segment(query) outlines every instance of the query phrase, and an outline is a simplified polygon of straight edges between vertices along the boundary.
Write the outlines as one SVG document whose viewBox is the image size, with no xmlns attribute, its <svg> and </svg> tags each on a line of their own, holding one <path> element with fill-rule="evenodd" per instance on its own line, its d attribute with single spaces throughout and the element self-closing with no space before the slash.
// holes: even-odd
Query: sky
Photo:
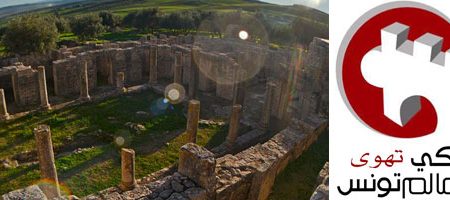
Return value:
<svg viewBox="0 0 450 200">
<path fill-rule="evenodd" d="M 44 1 L 46 0 L 0 0 L 0 8 L 3 7 L 9 6 L 22 4 L 35 3 Z"/>
<path fill-rule="evenodd" d="M 328 13 L 329 11 L 329 0 L 259 0 L 265 2 L 266 2 L 283 5 L 291 5 L 296 4 L 305 5 L 310 7 L 315 8 L 324 12 Z"/>
</svg>

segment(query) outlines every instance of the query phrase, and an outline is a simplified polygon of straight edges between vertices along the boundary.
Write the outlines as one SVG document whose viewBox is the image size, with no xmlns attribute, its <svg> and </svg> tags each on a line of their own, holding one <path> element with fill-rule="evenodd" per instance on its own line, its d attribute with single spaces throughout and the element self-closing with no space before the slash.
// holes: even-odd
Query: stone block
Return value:
<svg viewBox="0 0 450 200">
<path fill-rule="evenodd" d="M 209 194 L 213 193 L 215 189 L 217 179 L 215 173 L 216 161 L 213 154 L 205 148 L 197 145 L 193 143 L 189 143 L 182 146 L 180 150 L 180 158 L 178 168 L 179 173 L 186 176 L 195 182 L 200 186 L 206 190 Z"/>
</svg>

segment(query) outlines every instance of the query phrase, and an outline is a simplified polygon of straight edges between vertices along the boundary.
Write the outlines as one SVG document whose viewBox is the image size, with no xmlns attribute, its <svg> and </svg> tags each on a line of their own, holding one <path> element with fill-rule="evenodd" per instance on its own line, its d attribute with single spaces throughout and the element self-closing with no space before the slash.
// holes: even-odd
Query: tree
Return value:
<svg viewBox="0 0 450 200">
<path fill-rule="evenodd" d="M 208 11 L 197 10 L 192 13 L 192 17 L 194 21 L 194 27 L 198 28 L 205 20 L 211 21 L 215 19 L 217 17 L 217 13 L 216 12 Z"/>
<path fill-rule="evenodd" d="M 275 25 L 277 26 L 272 26 L 268 27 L 270 40 L 273 42 L 275 42 L 283 44 L 293 44 L 291 43 L 296 41 L 295 40 L 294 34 L 291 27 L 288 25 Z"/>
<path fill-rule="evenodd" d="M 143 10 L 133 13 L 128 14 L 124 19 L 124 23 L 125 25 L 134 27 L 142 31 L 151 30 L 158 28 L 159 23 L 159 19 L 158 14 L 159 10 L 157 8 L 153 8 L 151 9 L 147 9 Z"/>
<path fill-rule="evenodd" d="M 297 42 L 298 42 L 304 45 L 307 45 L 312 41 L 313 37 L 317 37 L 328 38 L 328 25 L 310 19 L 306 19 L 302 17 L 298 17 L 292 24 L 292 29 L 296 37 Z"/>
<path fill-rule="evenodd" d="M 2 38 L 2 42 L 8 52 L 13 53 L 19 54 L 23 55 L 33 53 L 43 53 L 56 47 L 56 42 L 58 38 L 58 33 L 56 25 L 51 21 L 47 20 L 46 18 L 34 15 L 28 15 L 15 18 L 8 22 L 5 33 Z"/>
<path fill-rule="evenodd" d="M 99 13 L 99 17 L 101 18 L 102 22 L 101 22 L 103 26 L 108 27 L 109 30 L 113 31 L 121 24 L 121 20 L 120 16 L 114 14 L 108 11 L 103 11 Z"/>
<path fill-rule="evenodd" d="M 191 13 L 187 12 L 182 12 L 184 13 L 172 13 L 168 15 L 163 16 L 160 20 L 160 25 L 158 25 L 162 28 L 173 29 L 183 30 L 187 31 L 187 30 L 196 28 Z"/>
<path fill-rule="evenodd" d="M 56 15 L 50 20 L 53 20 L 57 28 L 59 33 L 67 33 L 71 31 L 70 25 L 67 19 L 61 16 L 56 16 Z"/>
<path fill-rule="evenodd" d="M 102 24 L 102 20 L 98 15 L 94 14 L 88 14 L 86 15 L 78 16 L 73 19 L 71 24 L 72 32 L 76 35 L 82 40 L 93 39 L 97 38 L 100 34 L 104 32 L 105 30 L 104 26 Z"/>
<path fill-rule="evenodd" d="M 1 28 L 0 26 L 0 41 L 3 35 L 4 35 L 6 31 L 6 27 L 2 26 Z"/>
</svg>

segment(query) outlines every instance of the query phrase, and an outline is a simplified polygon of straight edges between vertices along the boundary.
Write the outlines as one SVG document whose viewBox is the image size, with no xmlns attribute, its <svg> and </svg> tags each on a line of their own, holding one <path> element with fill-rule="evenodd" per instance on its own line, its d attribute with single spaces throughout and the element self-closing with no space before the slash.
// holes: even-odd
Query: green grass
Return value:
<svg viewBox="0 0 450 200">
<path fill-rule="evenodd" d="M 255 2 L 250 2 L 239 0 L 207 0 L 209 1 L 201 0 L 153 0 L 131 1 L 126 2 L 118 0 L 109 1 L 103 0 L 99 0 L 97 1 L 92 1 L 69 6 L 65 6 L 61 9 L 59 9 L 59 13 L 66 16 L 70 16 L 80 14 L 91 12 L 97 12 L 101 10 L 109 10 L 122 16 L 135 11 L 148 8 L 153 8 L 158 7 L 160 11 L 168 13 L 184 10 L 200 9 L 205 10 L 215 10 L 234 9 L 232 10 L 241 9 L 247 9 L 254 10 L 257 8 L 270 8 L 276 5 L 272 5 Z M 51 12 L 52 9 L 43 9 L 42 12 Z"/>
<path fill-rule="evenodd" d="M 64 34 L 60 34 L 59 37 L 59 41 L 74 41 L 78 40 L 78 37 L 72 33 L 62 33 Z"/>
<path fill-rule="evenodd" d="M 277 177 L 269 199 L 274 200 L 309 200 L 312 194 L 315 189 L 317 176 L 325 163 L 328 159 L 329 139 L 328 130 L 326 130 L 312 146 L 307 150 L 296 160 L 288 164 L 288 165 Z"/>
<path fill-rule="evenodd" d="M 99 38 L 100 40 L 115 41 L 122 41 L 133 40 L 137 40 L 141 38 L 147 34 L 145 34 L 139 33 L 139 32 L 133 29 L 125 29 L 125 30 L 114 32 L 109 32 L 102 34 Z"/>
<path fill-rule="evenodd" d="M 182 114 L 182 107 L 178 105 L 172 110 L 162 115 L 151 117 L 137 117 L 136 111 L 150 111 L 151 104 L 159 97 L 149 91 L 139 94 L 108 99 L 98 103 L 94 103 L 26 116 L 18 119 L 6 122 L 0 122 L 0 159 L 11 157 L 18 153 L 35 149 L 34 138 L 31 130 L 39 124 L 47 124 L 51 127 L 53 144 L 56 149 L 70 145 L 81 145 L 85 142 L 94 141 L 99 144 L 80 152 L 57 157 L 56 162 L 59 179 L 64 184 L 65 191 L 69 191 L 78 196 L 84 196 L 118 184 L 120 180 L 120 161 L 119 146 L 114 143 L 114 139 L 120 136 L 125 139 L 125 146 L 134 149 L 136 153 L 136 171 L 137 177 L 142 177 L 177 162 L 179 149 L 186 141 L 185 134 L 178 135 L 185 127 L 186 120 Z M 11 169 L 0 168 L 0 194 L 36 183 L 39 179 L 38 165 L 29 165 Z M 210 147 L 216 146 L 225 140 L 226 128 L 219 126 L 205 126 L 200 129 L 198 135 L 198 144 Z M 123 124 L 130 122 L 143 124 L 147 130 L 139 134 L 134 132 Z"/>
<path fill-rule="evenodd" d="M 2 46 L 0 43 L 0 58 L 6 55 L 7 53 L 5 46 Z"/>
</svg>

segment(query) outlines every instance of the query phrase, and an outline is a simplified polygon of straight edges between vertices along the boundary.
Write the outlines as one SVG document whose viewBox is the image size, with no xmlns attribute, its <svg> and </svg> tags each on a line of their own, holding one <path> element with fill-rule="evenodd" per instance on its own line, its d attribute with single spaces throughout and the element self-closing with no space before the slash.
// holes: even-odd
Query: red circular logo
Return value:
<svg viewBox="0 0 450 200">
<path fill-rule="evenodd" d="M 410 138 L 424 136 L 433 133 L 437 126 L 438 120 L 436 111 L 432 103 L 424 97 L 420 97 L 421 108 L 407 123 L 402 126 L 399 125 L 386 116 L 383 111 L 383 89 L 374 86 L 368 83 L 364 78 L 361 71 L 361 62 L 366 53 L 376 47 L 381 45 L 381 30 L 386 27 L 396 22 L 409 26 L 408 40 L 413 41 L 426 33 L 430 33 L 445 38 L 441 51 L 447 51 L 450 47 L 450 25 L 445 16 L 426 6 L 416 3 L 415 6 L 398 6 L 398 4 L 386 4 L 378 8 L 373 10 L 368 19 L 361 18 L 358 25 L 355 22 L 354 30 L 350 30 L 341 46 L 338 58 L 338 79 L 341 92 L 349 107 L 357 116 L 361 120 L 367 125 L 379 132 L 390 136 L 404 138 Z"/>
</svg>

